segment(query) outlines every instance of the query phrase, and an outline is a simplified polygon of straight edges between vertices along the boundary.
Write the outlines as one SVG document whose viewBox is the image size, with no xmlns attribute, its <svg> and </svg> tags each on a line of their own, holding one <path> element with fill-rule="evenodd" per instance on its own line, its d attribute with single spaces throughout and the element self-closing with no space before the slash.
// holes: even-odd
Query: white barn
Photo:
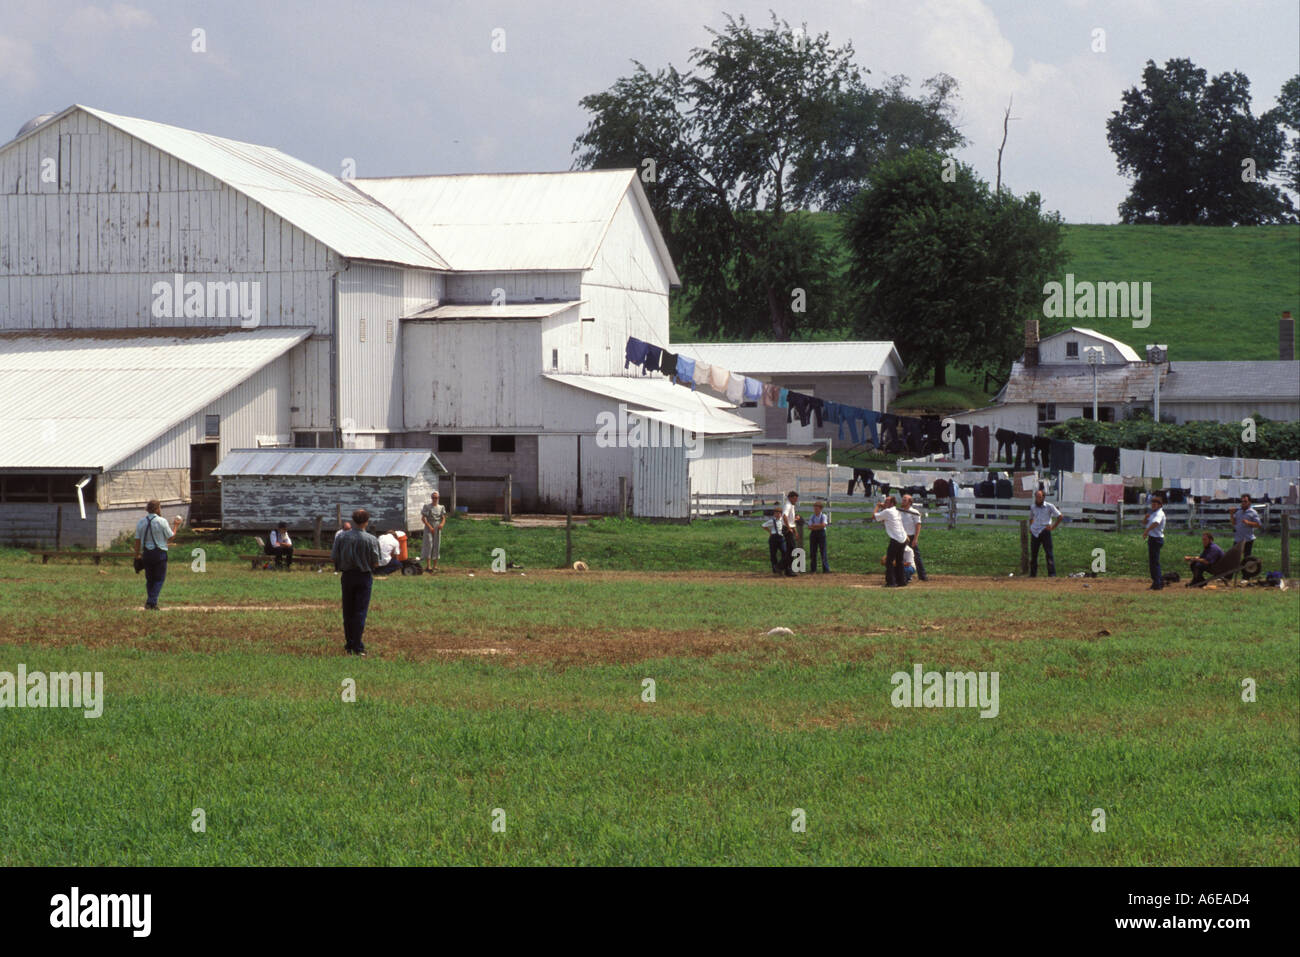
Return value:
<svg viewBox="0 0 1300 957">
<path fill-rule="evenodd" d="M 433 448 L 452 473 L 513 476 L 523 507 L 596 511 L 615 509 L 619 476 L 630 483 L 635 514 L 677 516 L 693 490 L 739 492 L 753 477 L 748 441 L 759 430 L 720 402 L 703 400 L 681 386 L 652 390 L 621 367 L 626 337 L 668 342 L 668 296 L 679 281 L 634 170 L 343 181 L 277 150 L 75 105 L 28 127 L 0 149 L 0 396 L 13 399 L 0 430 L 0 540 L 43 539 L 53 512 L 83 478 L 99 489 L 115 471 L 139 473 L 122 505 L 136 510 L 146 487 L 182 513 L 211 494 L 211 471 L 232 447 Z M 599 412 L 618 413 L 620 402 L 701 439 L 701 457 L 688 460 L 679 444 L 652 449 L 604 448 L 597 442 Z M 41 432 L 65 435 L 94 408 L 96 442 L 73 455 L 65 441 L 39 442 Z M 123 524 L 79 519 L 65 540 L 107 545 Z M 183 370 L 209 368 L 201 350 L 220 341 L 230 356 L 225 375 L 189 380 Z M 638 476 L 670 475 L 671 493 L 639 494 Z M 80 386 L 72 384 L 53 357 L 75 354 Z M 147 430 L 134 421 L 139 409 L 151 420 Z"/>
</svg>

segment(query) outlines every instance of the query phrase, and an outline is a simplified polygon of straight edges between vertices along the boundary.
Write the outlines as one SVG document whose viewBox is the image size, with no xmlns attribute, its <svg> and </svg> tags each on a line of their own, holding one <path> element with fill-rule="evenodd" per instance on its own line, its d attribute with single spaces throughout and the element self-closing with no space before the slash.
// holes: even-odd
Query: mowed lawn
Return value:
<svg viewBox="0 0 1300 957">
<path fill-rule="evenodd" d="M 366 660 L 344 658 L 334 575 L 253 573 L 211 544 L 205 572 L 175 561 L 159 614 L 140 610 L 143 582 L 126 566 L 39 565 L 12 551 L 0 555 L 0 671 L 103 671 L 106 700 L 100 719 L 62 710 L 0 710 L 0 864 L 1299 864 L 1300 593 L 1270 589 L 1144 592 L 1132 537 L 1062 530 L 1061 549 L 1084 563 L 1098 537 L 1112 571 L 1101 579 L 1014 580 L 1015 534 L 932 530 L 931 584 L 887 593 L 872 562 L 880 532 L 842 528 L 830 578 L 775 579 L 758 569 L 764 545 L 756 529 L 733 522 L 674 527 L 605 522 L 577 531 L 574 553 L 596 569 L 586 574 L 550 569 L 563 555 L 563 532 L 460 521 L 449 524 L 445 573 L 376 583 Z M 999 715 L 983 720 L 975 709 L 893 708 L 891 674 L 924 669 L 999 672 Z M 491 547 L 502 547 L 524 568 L 495 576 L 488 569 Z M 1261 542 L 1267 568 L 1276 564 L 1277 540 Z M 194 808 L 206 813 L 206 833 L 190 829 Z M 1241 700 L 1244 679 L 1257 687 L 1255 702 Z M 795 808 L 804 811 L 806 831 L 791 830 Z M 654 680 L 655 701 L 642 700 L 645 678 Z M 1179 537 L 1165 551 L 1191 550 Z"/>
</svg>

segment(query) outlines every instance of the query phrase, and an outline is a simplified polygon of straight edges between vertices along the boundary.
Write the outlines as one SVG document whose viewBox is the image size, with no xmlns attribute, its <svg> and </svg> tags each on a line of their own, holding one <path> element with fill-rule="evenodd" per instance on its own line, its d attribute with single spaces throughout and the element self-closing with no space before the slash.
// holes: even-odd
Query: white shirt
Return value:
<svg viewBox="0 0 1300 957">
<path fill-rule="evenodd" d="M 913 508 L 905 510 L 900 508 L 898 510 L 904 530 L 909 538 L 916 533 L 917 529 L 921 523 L 921 516 L 919 512 Z"/>
<path fill-rule="evenodd" d="M 914 565 L 915 563 L 913 549 L 909 546 L 904 546 L 903 563 L 905 565 Z"/>
<path fill-rule="evenodd" d="M 783 520 L 786 526 L 785 530 L 787 530 L 794 533 L 797 521 L 797 509 L 794 503 L 787 499 L 782 511 Z"/>
<path fill-rule="evenodd" d="M 1062 512 L 1052 503 L 1045 501 L 1042 505 L 1032 504 L 1030 508 L 1031 521 L 1029 529 L 1031 535 L 1037 537 L 1052 524 L 1054 518 L 1061 517 Z"/>
<path fill-rule="evenodd" d="M 780 535 L 782 530 L 782 523 L 780 518 L 776 516 L 772 516 L 762 523 L 762 527 L 771 534 Z"/>
<path fill-rule="evenodd" d="M 824 512 L 819 513 L 814 511 L 808 522 L 809 527 L 813 529 L 823 529 L 830 524 L 830 518 L 828 514 Z"/>
<path fill-rule="evenodd" d="M 1164 535 L 1166 520 L 1165 514 L 1162 507 L 1151 514 L 1147 521 L 1146 527 L 1149 537 L 1163 539 Z"/>
<path fill-rule="evenodd" d="M 378 537 L 381 559 L 381 564 L 386 565 L 390 563 L 393 555 L 399 548 L 399 544 L 395 536 L 386 532 Z"/>
<path fill-rule="evenodd" d="M 885 529 L 889 538 L 897 542 L 904 542 L 908 539 L 899 510 L 895 507 L 890 507 L 881 510 L 874 515 L 874 520 L 885 524 Z"/>
<path fill-rule="evenodd" d="M 272 547 L 287 546 L 291 546 L 292 544 L 290 537 L 287 531 L 282 532 L 277 529 L 270 532 L 270 543 Z"/>
</svg>

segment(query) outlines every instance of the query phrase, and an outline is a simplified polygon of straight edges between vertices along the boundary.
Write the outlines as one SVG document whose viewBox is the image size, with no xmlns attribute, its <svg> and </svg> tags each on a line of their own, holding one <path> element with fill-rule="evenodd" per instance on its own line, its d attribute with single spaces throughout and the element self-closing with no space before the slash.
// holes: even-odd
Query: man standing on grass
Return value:
<svg viewBox="0 0 1300 957">
<path fill-rule="evenodd" d="M 440 533 L 446 521 L 447 509 L 439 503 L 440 493 L 436 490 L 431 493 L 431 500 L 422 507 L 421 518 L 423 529 L 421 556 L 426 571 L 437 570 L 440 553 Z"/>
<path fill-rule="evenodd" d="M 1150 510 L 1146 516 L 1144 524 L 1144 537 L 1148 546 L 1149 571 L 1152 583 L 1147 590 L 1162 590 L 1164 586 L 1160 562 L 1160 552 L 1163 545 L 1166 519 L 1163 509 L 1163 498 L 1158 495 L 1152 495 L 1150 502 Z"/>
<path fill-rule="evenodd" d="M 900 513 L 896 506 L 895 498 L 891 495 L 876 504 L 873 514 L 873 520 L 884 523 L 889 542 L 886 558 L 886 587 L 905 587 L 903 565 L 904 551 L 907 541 L 907 536 Z"/>
<path fill-rule="evenodd" d="M 799 519 L 797 511 L 798 493 L 794 491 L 790 491 L 782 511 L 782 530 L 785 541 L 784 572 L 785 577 L 796 577 L 793 570 L 794 552 L 797 546 L 796 532 Z"/>
<path fill-rule="evenodd" d="M 158 610 L 158 601 L 166 578 L 168 555 L 168 544 L 174 537 L 181 526 L 183 519 L 179 514 L 171 525 L 161 516 L 161 505 L 159 500 L 153 499 L 146 504 L 147 514 L 137 523 L 134 540 L 134 558 L 142 563 L 146 581 L 146 610 Z"/>
<path fill-rule="evenodd" d="M 1242 560 L 1251 555 L 1256 530 L 1261 527 L 1261 521 L 1258 512 L 1253 508 L 1250 495 L 1242 494 L 1240 509 L 1235 507 L 1231 509 L 1229 515 L 1234 531 L 1234 543 L 1243 543 L 1242 554 Z"/>
<path fill-rule="evenodd" d="M 1031 543 L 1030 577 L 1036 577 L 1039 551 L 1041 547 L 1045 552 L 1048 577 L 1055 577 L 1055 570 L 1052 537 L 1052 533 L 1062 521 L 1063 515 L 1054 504 L 1045 502 L 1045 494 L 1041 489 L 1035 492 L 1034 502 L 1030 509 L 1030 523 L 1029 528 Z"/>
<path fill-rule="evenodd" d="M 824 502 L 818 501 L 813 504 L 814 511 L 809 521 L 810 535 L 809 551 L 810 571 L 816 574 L 819 554 L 823 573 L 830 574 L 827 556 L 827 546 L 826 531 L 830 521 L 829 517 L 824 511 Z"/>
<path fill-rule="evenodd" d="M 921 581 L 928 581 L 918 543 L 920 526 L 922 522 L 921 512 L 913 507 L 913 497 L 909 494 L 904 494 L 899 512 L 907 537 L 907 544 L 912 550 L 917 578 Z"/>
<path fill-rule="evenodd" d="M 363 638 L 373 582 L 373 571 L 381 565 L 381 555 L 378 540 L 366 530 L 370 517 L 367 510 L 359 509 L 352 514 L 354 528 L 336 536 L 332 546 L 331 555 L 335 568 L 341 573 L 342 611 L 345 636 L 345 654 L 366 657 Z"/>
<path fill-rule="evenodd" d="M 768 518 L 762 523 L 762 527 L 769 532 L 769 556 L 773 575 L 780 575 L 784 567 L 784 537 L 782 531 L 783 524 L 780 511 L 774 508 L 770 512 Z"/>
</svg>

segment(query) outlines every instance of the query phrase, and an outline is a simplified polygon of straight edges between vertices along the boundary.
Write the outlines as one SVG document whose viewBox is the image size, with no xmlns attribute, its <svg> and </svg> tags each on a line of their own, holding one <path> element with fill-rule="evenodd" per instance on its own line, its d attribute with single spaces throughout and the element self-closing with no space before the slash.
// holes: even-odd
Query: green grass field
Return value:
<svg viewBox="0 0 1300 957">
<path fill-rule="evenodd" d="M 880 590 L 878 529 L 834 528 L 831 576 L 786 581 L 763 573 L 765 542 L 755 526 L 725 520 L 677 527 L 602 520 L 576 529 L 574 555 L 592 564 L 591 574 L 552 569 L 563 557 L 563 530 L 458 520 L 447 526 L 442 574 L 377 582 L 363 660 L 344 657 L 333 574 L 251 572 L 231 558 L 241 543 L 208 544 L 206 571 L 189 570 L 190 541 L 177 550 L 159 614 L 140 611 L 143 585 L 126 564 L 43 566 L 14 551 L 0 552 L 0 670 L 103 671 L 106 703 L 98 720 L 65 710 L 0 710 L 0 864 L 1300 864 L 1296 763 L 1300 737 L 1300 600 L 1294 590 L 1142 591 L 1140 540 L 1064 527 L 1058 535 L 1060 571 L 1084 565 L 1095 546 L 1108 549 L 1104 579 L 1009 580 L 1019 552 L 1014 531 L 928 529 L 922 539 L 932 582 L 898 592 Z M 999 715 L 983 720 L 973 709 L 895 709 L 890 676 L 920 663 L 927 669 L 999 672 Z M 488 571 L 495 546 L 525 567 L 499 576 Z M 1166 548 L 1169 568 L 1193 539 L 1177 534 Z M 1265 538 L 1257 551 L 1274 568 L 1279 542 Z M 1242 701 L 1242 680 L 1257 682 L 1257 701 Z M 206 813 L 206 832 L 191 830 L 194 808 Z M 806 832 L 791 830 L 795 808 L 806 813 Z M 1093 831 L 1095 808 L 1106 812 L 1106 831 Z M 504 811 L 505 832 L 492 831 L 494 809 Z M 642 700 L 644 679 L 655 681 L 655 701 Z M 355 682 L 356 702 L 342 700 L 347 680 Z"/>
</svg>

